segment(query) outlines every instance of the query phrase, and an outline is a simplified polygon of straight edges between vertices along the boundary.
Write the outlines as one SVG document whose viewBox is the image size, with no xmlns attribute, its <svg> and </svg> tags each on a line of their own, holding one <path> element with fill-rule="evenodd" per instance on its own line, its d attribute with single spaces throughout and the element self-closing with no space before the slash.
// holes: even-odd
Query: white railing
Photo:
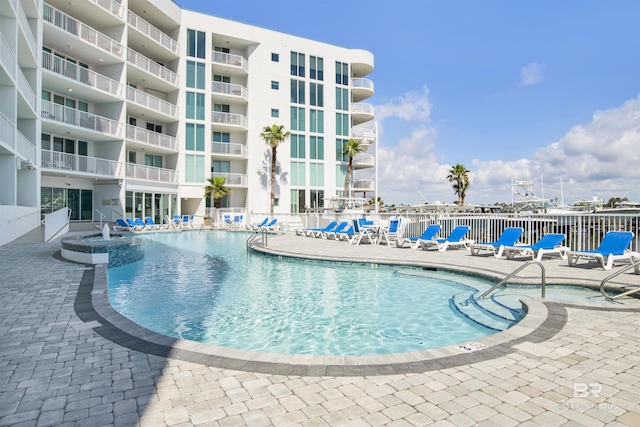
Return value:
<svg viewBox="0 0 640 427">
<path fill-rule="evenodd" d="M 246 71 L 248 70 L 248 61 L 243 57 L 239 55 L 221 52 L 215 51 L 212 54 L 213 62 L 217 63 L 224 64 L 236 67 L 241 68 Z"/>
<path fill-rule="evenodd" d="M 0 33 L 0 39 L 1 43 L 0 50 L 0 59 L 3 63 L 4 67 L 9 73 L 12 78 L 15 78 L 15 70 L 17 61 L 16 60 L 14 52 L 10 48 L 7 42 L 2 33 Z"/>
<path fill-rule="evenodd" d="M 129 178 L 160 182 L 175 183 L 177 182 L 177 172 L 174 170 L 142 165 L 138 164 L 126 163 L 126 177 Z"/>
<path fill-rule="evenodd" d="M 248 94 L 247 90 L 243 85 L 212 81 L 212 92 L 216 93 L 221 94 L 231 95 L 240 97 L 247 100 Z"/>
<path fill-rule="evenodd" d="M 86 112 L 61 105 L 48 101 L 42 100 L 41 114 L 41 118 L 53 120 L 81 127 L 87 129 L 116 136 L 122 136 L 122 123 L 111 119 Z"/>
<path fill-rule="evenodd" d="M 212 142 L 212 154 L 239 155 L 237 156 L 247 157 L 247 146 L 243 144 L 233 143 L 216 142 Z"/>
<path fill-rule="evenodd" d="M 16 149 L 17 153 L 21 155 L 31 163 L 35 163 L 36 155 L 36 148 L 34 144 L 29 140 L 18 130 L 16 138 Z"/>
<path fill-rule="evenodd" d="M 374 143 L 376 138 L 376 134 L 375 127 L 370 123 L 365 123 L 364 125 L 360 125 L 352 127 L 352 138 L 357 139 L 366 139 L 368 143 Z"/>
<path fill-rule="evenodd" d="M 371 154 L 364 153 L 360 153 L 355 156 L 354 155 L 353 162 L 354 164 L 363 165 L 374 165 L 375 163 L 375 156 Z"/>
<path fill-rule="evenodd" d="M 132 87 L 128 86 L 127 89 L 127 99 L 148 108 L 170 116 L 177 119 L 178 117 L 178 108 L 177 106 L 159 98 Z"/>
<path fill-rule="evenodd" d="M 121 96 L 122 84 L 112 79 L 83 67 L 66 59 L 56 56 L 48 52 L 42 51 L 42 67 L 47 70 L 51 71 L 107 93 L 117 96 Z"/>
<path fill-rule="evenodd" d="M 231 113 L 219 112 L 214 111 L 212 114 L 212 122 L 214 123 L 227 125 L 238 126 L 246 128 L 248 124 L 247 117 L 243 115 L 235 113 Z"/>
<path fill-rule="evenodd" d="M 353 181 L 352 186 L 352 191 L 374 191 L 375 189 L 375 185 L 374 180 L 364 179 L 360 180 Z"/>
<path fill-rule="evenodd" d="M 69 231 L 69 219 L 71 211 L 68 207 L 64 207 L 56 211 L 46 215 L 43 222 L 44 224 L 44 241 L 47 242 L 51 241 L 55 237 L 63 235 Z"/>
<path fill-rule="evenodd" d="M 122 178 L 122 170 L 121 163 L 117 161 L 74 154 L 58 152 L 50 150 L 41 149 L 41 164 L 42 168 L 67 172 L 75 172 L 117 178 Z"/>
<path fill-rule="evenodd" d="M 18 67 L 17 76 L 17 84 L 25 98 L 34 111 L 36 111 L 36 102 L 37 102 L 35 93 L 22 72 L 23 71 Z"/>
<path fill-rule="evenodd" d="M 160 78 L 175 86 L 178 86 L 178 75 L 172 71 L 165 67 L 160 65 L 154 61 L 140 54 L 134 50 L 129 48 L 127 58 L 128 62 Z"/>
<path fill-rule="evenodd" d="M 117 17 L 122 18 L 124 14 L 124 7 L 119 3 L 113 0 L 89 0 L 92 2 L 111 13 Z"/>
<path fill-rule="evenodd" d="M 15 149 L 15 131 L 14 133 L 15 128 L 13 123 L 0 111 L 0 140 L 4 141 L 7 145 L 13 149 Z"/>
<path fill-rule="evenodd" d="M 372 91 L 374 90 L 374 84 L 372 80 L 364 78 L 357 78 L 352 80 L 351 88 L 361 88 L 368 89 Z"/>
<path fill-rule="evenodd" d="M 178 140 L 174 137 L 164 134 L 155 132 L 142 128 L 130 125 L 127 125 L 126 131 L 127 139 L 128 139 L 147 144 L 151 146 L 165 148 L 174 151 L 178 151 Z"/>
<path fill-rule="evenodd" d="M 351 107 L 350 112 L 353 113 L 366 114 L 370 115 L 374 115 L 374 106 L 370 104 L 366 103 L 355 103 L 351 105 Z"/>
<path fill-rule="evenodd" d="M 247 175 L 239 173 L 226 173 L 214 172 L 212 175 L 213 178 L 218 177 L 226 177 L 226 185 L 233 186 L 247 186 L 248 182 Z"/>
<path fill-rule="evenodd" d="M 43 6 L 43 19 L 48 22 L 62 29 L 84 41 L 90 44 L 106 51 L 118 57 L 122 57 L 124 50 L 123 45 L 105 35 L 51 6 L 45 3 Z"/>
<path fill-rule="evenodd" d="M 128 12 L 128 23 L 139 31 L 173 52 L 173 53 L 178 54 L 179 50 L 178 42 L 131 11 L 130 9 Z"/>
<path fill-rule="evenodd" d="M 34 58 L 36 58 L 36 53 L 35 49 L 37 48 L 37 42 L 35 37 L 32 32 L 23 7 L 19 1 L 18 3 L 18 18 L 20 22 L 23 32 L 28 40 L 28 46 Z"/>
</svg>

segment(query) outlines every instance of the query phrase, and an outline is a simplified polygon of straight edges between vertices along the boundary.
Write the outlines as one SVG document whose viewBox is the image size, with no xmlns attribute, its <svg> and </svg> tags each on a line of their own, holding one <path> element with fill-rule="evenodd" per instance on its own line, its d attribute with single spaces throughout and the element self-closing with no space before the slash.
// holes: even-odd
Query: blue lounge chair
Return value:
<svg viewBox="0 0 640 427">
<path fill-rule="evenodd" d="M 360 220 L 354 219 L 352 221 L 353 235 L 350 240 L 350 244 L 359 245 L 363 240 L 368 242 L 374 245 L 376 241 L 374 236 L 368 226 L 362 226 Z"/>
<path fill-rule="evenodd" d="M 567 251 L 568 266 L 575 266 L 580 258 L 593 259 L 598 260 L 604 270 L 610 270 L 616 260 L 626 260 L 631 262 L 634 254 L 628 251 L 630 245 L 634 236 L 633 232 L 617 231 L 610 231 L 605 234 L 598 248 L 594 250 L 576 251 Z"/>
<path fill-rule="evenodd" d="M 327 239 L 332 238 L 337 239 L 339 233 L 343 233 L 348 226 L 349 226 L 349 222 L 345 221 L 344 221 L 342 222 L 341 222 L 334 228 L 330 231 L 322 233 L 321 237 Z"/>
<path fill-rule="evenodd" d="M 182 215 L 181 227 L 184 228 L 193 228 L 193 223 L 192 221 L 193 217 L 188 215 Z"/>
<path fill-rule="evenodd" d="M 438 224 L 431 224 L 424 230 L 421 236 L 415 237 L 404 237 L 396 241 L 396 247 L 403 247 L 404 243 L 408 243 L 414 249 L 418 249 L 424 241 L 432 241 L 436 236 L 440 230 L 441 226 Z"/>
<path fill-rule="evenodd" d="M 540 262 L 545 255 L 559 255 L 562 259 L 566 259 L 569 248 L 561 245 L 566 237 L 564 234 L 549 233 L 551 234 L 546 234 L 537 242 L 533 245 L 525 245 L 505 246 L 504 250 L 504 254 L 508 259 L 512 259 L 516 256 L 531 256 L 532 259 Z"/>
<path fill-rule="evenodd" d="M 273 219 L 270 221 L 265 225 L 259 228 L 258 230 L 263 231 L 274 231 L 279 229 L 279 225 L 277 223 L 277 219 Z"/>
<path fill-rule="evenodd" d="M 246 225 L 246 228 L 250 230 L 256 230 L 261 227 L 265 226 L 268 222 L 269 221 L 269 217 L 265 217 L 260 223 L 250 224 Z"/>
<path fill-rule="evenodd" d="M 523 228 L 519 227 L 508 227 L 510 228 L 505 228 L 499 238 L 495 242 L 475 243 L 470 244 L 471 255 L 478 255 L 483 250 L 489 251 L 496 257 L 502 257 L 505 246 L 514 246 L 523 234 Z"/>
<path fill-rule="evenodd" d="M 379 244 L 384 241 L 390 247 L 392 241 L 397 241 L 402 238 L 404 224 L 401 218 L 396 218 L 390 220 L 387 228 L 383 228 L 379 233 L 376 243 Z"/>
<path fill-rule="evenodd" d="M 134 220 L 135 224 L 141 227 L 142 230 L 151 230 L 152 228 L 152 227 L 147 225 L 141 218 L 136 217 Z"/>
<path fill-rule="evenodd" d="M 118 218 L 114 221 L 116 221 L 117 226 L 114 226 L 114 230 L 121 231 L 133 231 L 133 229 L 125 220 L 121 218 Z"/>
<path fill-rule="evenodd" d="M 353 238 L 354 234 L 354 230 L 352 225 L 350 225 L 348 229 L 345 231 L 338 232 L 334 233 L 334 237 L 338 240 L 343 241 L 349 241 Z"/>
<path fill-rule="evenodd" d="M 310 228 L 305 228 L 296 230 L 296 234 L 299 235 L 321 237 L 323 233 L 331 231 L 338 225 L 338 221 L 331 221 L 328 225 L 324 227 Z"/>
<path fill-rule="evenodd" d="M 128 225 L 132 231 L 140 231 L 144 229 L 144 227 L 137 224 L 136 223 L 133 219 L 129 218 L 125 218 L 125 220 Z"/>
<path fill-rule="evenodd" d="M 432 240 L 422 242 L 422 245 L 427 249 L 431 246 L 436 246 L 439 252 L 445 251 L 450 247 L 454 248 L 457 247 L 461 247 L 468 249 L 470 244 L 474 242 L 473 241 L 464 237 L 469 231 L 470 227 L 466 225 L 462 225 L 455 227 L 447 238 L 432 239 Z"/>
<path fill-rule="evenodd" d="M 145 219 L 147 226 L 152 228 L 155 229 L 167 228 L 169 226 L 166 224 L 156 224 L 152 217 L 148 216 L 146 216 Z"/>
</svg>

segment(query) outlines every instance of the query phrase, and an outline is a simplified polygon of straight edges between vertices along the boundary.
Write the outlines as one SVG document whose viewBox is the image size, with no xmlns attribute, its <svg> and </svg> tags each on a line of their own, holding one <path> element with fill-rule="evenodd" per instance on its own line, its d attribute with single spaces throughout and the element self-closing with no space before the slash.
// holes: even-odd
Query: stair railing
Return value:
<svg viewBox="0 0 640 427">
<path fill-rule="evenodd" d="M 600 291 L 607 301 L 613 302 L 617 299 L 626 296 L 631 295 L 637 292 L 640 292 L 640 285 L 632 286 L 633 288 L 625 292 L 616 295 L 612 297 L 608 295 L 604 289 L 605 284 L 610 280 L 627 271 L 633 267 L 636 275 L 640 273 L 640 260 L 637 260 L 626 266 L 622 269 L 615 272 L 603 279 L 600 285 Z"/>
<path fill-rule="evenodd" d="M 539 261 L 533 260 L 527 262 L 519 267 L 511 273 L 498 283 L 482 294 L 478 299 L 483 299 L 497 288 L 504 284 L 518 273 L 527 267 L 532 264 L 536 264 L 540 266 L 541 270 L 541 280 L 542 298 L 545 298 L 546 292 L 546 273 L 544 265 Z"/>
</svg>

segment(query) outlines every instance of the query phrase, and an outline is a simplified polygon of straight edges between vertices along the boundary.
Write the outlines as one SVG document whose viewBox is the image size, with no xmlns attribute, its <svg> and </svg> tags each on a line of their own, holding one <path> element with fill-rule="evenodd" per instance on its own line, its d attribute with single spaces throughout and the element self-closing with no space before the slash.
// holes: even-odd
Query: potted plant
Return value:
<svg viewBox="0 0 640 427">
<path fill-rule="evenodd" d="M 218 176 L 207 179 L 208 185 L 205 186 L 204 191 L 204 198 L 214 198 L 214 207 L 219 210 L 221 206 L 221 200 L 222 198 L 231 194 L 232 190 L 226 186 L 226 177 L 222 176 Z M 204 216 L 204 227 L 211 227 L 212 223 L 212 218 L 209 216 Z"/>
</svg>

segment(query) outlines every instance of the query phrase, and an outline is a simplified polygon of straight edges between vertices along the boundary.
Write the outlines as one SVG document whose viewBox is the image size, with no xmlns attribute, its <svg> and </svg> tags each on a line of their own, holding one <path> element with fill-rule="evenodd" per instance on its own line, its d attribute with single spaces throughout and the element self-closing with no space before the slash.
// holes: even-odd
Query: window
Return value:
<svg viewBox="0 0 640 427">
<path fill-rule="evenodd" d="M 349 136 L 349 116 L 348 114 L 336 113 L 336 134 L 338 135 L 345 136 Z"/>
<path fill-rule="evenodd" d="M 336 142 L 336 160 L 339 161 L 344 161 L 344 162 L 348 161 L 348 157 L 345 155 L 343 155 L 344 144 L 345 144 L 349 141 L 345 139 L 337 139 Z"/>
<path fill-rule="evenodd" d="M 339 62 L 336 62 L 336 84 L 347 85 L 349 84 L 348 73 L 348 64 Z"/>
<path fill-rule="evenodd" d="M 310 186 L 319 187 L 324 187 L 324 164 L 320 163 L 310 163 Z"/>
<path fill-rule="evenodd" d="M 305 77 L 305 55 L 300 53 L 291 52 L 291 75 L 301 77 Z"/>
<path fill-rule="evenodd" d="M 200 120 L 204 120 L 205 94 L 203 93 L 186 92 L 186 118 Z"/>
<path fill-rule="evenodd" d="M 230 105 L 226 104 L 214 104 L 214 111 L 219 112 L 229 113 L 230 111 Z"/>
<path fill-rule="evenodd" d="M 318 110 L 310 109 L 310 132 L 324 133 L 324 113 L 322 110 Z"/>
<path fill-rule="evenodd" d="M 146 127 L 147 130 L 158 133 L 162 133 L 162 125 L 158 124 L 150 123 L 152 122 L 147 122 Z"/>
<path fill-rule="evenodd" d="M 323 209 L 324 205 L 324 190 L 310 190 L 310 206 L 312 210 L 316 210 Z"/>
<path fill-rule="evenodd" d="M 275 53 L 271 53 L 271 58 L 272 62 L 279 62 L 279 54 Z"/>
<path fill-rule="evenodd" d="M 204 32 L 197 31 L 192 29 L 187 29 L 187 56 L 201 58 L 205 59 L 206 41 L 206 36 Z"/>
<path fill-rule="evenodd" d="M 185 146 L 186 150 L 199 151 L 205 151 L 205 138 L 204 125 L 200 124 L 188 123 L 185 126 L 186 131 L 185 138 Z"/>
<path fill-rule="evenodd" d="M 304 104 L 305 102 L 305 88 L 304 81 L 300 81 L 292 79 L 291 82 L 291 103 L 295 103 Z"/>
<path fill-rule="evenodd" d="M 305 176 L 305 162 L 291 162 L 291 182 L 290 180 L 292 186 L 305 186 L 306 181 Z"/>
<path fill-rule="evenodd" d="M 230 141 L 230 133 L 224 132 L 214 132 L 213 135 L 213 140 L 214 142 L 218 142 L 229 143 Z"/>
<path fill-rule="evenodd" d="M 339 110 L 348 111 L 349 109 L 349 91 L 350 90 L 337 87 L 336 90 L 336 109 Z"/>
<path fill-rule="evenodd" d="M 204 183 L 204 156 L 200 155 L 185 155 L 185 182 L 194 183 Z"/>
<path fill-rule="evenodd" d="M 345 182 L 348 165 L 344 164 L 342 165 L 336 165 L 336 181 L 338 188 L 342 187 L 343 189 Z M 342 194 L 342 191 L 337 191 L 336 194 L 338 195 Z"/>
<path fill-rule="evenodd" d="M 128 154 L 128 163 L 136 164 L 136 152 L 134 151 L 129 151 Z"/>
<path fill-rule="evenodd" d="M 228 175 L 230 172 L 230 161 L 212 161 L 212 173 L 213 173 L 219 176 L 222 175 Z"/>
<path fill-rule="evenodd" d="M 162 156 L 157 156 L 153 155 L 145 154 L 145 165 L 148 166 L 156 167 L 161 168 L 162 166 Z"/>
<path fill-rule="evenodd" d="M 310 78 L 318 80 L 323 82 L 323 58 L 318 58 L 314 56 L 310 56 Z"/>
<path fill-rule="evenodd" d="M 271 81 L 271 89 L 275 90 L 279 90 L 279 82 L 277 81 Z"/>
<path fill-rule="evenodd" d="M 279 109 L 271 109 L 271 117 L 278 118 L 279 116 Z"/>
<path fill-rule="evenodd" d="M 191 61 L 187 61 L 187 78 L 186 85 L 190 88 L 205 89 L 205 64 L 203 63 Z"/>
<path fill-rule="evenodd" d="M 291 118 L 290 129 L 294 131 L 305 131 L 305 109 L 297 107 L 291 107 Z"/>
<path fill-rule="evenodd" d="M 322 107 L 323 105 L 323 84 L 310 83 L 310 105 Z"/>
<path fill-rule="evenodd" d="M 306 190 L 299 189 L 292 189 L 290 195 L 291 193 L 291 213 L 299 213 L 306 209 L 306 201 L 305 203 L 306 195 Z"/>
<path fill-rule="evenodd" d="M 309 159 L 324 160 L 324 138 L 322 137 L 310 136 L 310 152 Z"/>
<path fill-rule="evenodd" d="M 291 134 L 290 137 L 290 145 L 291 149 L 290 156 L 292 158 L 296 158 L 305 159 L 305 136 L 301 135 Z"/>
</svg>

